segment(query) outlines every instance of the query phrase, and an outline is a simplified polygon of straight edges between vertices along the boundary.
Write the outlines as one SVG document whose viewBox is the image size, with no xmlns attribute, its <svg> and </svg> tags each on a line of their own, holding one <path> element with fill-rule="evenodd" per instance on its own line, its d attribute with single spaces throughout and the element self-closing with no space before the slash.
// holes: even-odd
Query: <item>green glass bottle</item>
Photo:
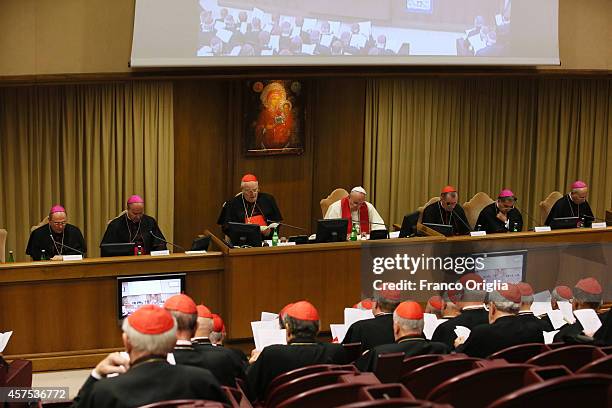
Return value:
<svg viewBox="0 0 612 408">
<path fill-rule="evenodd" d="M 43 261 L 44 261 L 48 260 L 47 253 L 46 255 L 46 250 L 43 249 L 41 252 L 41 256 L 40 260 Z"/>
<path fill-rule="evenodd" d="M 278 246 L 279 239 L 277 229 L 275 228 L 273 232 L 272 241 L 272 246 Z"/>
<path fill-rule="evenodd" d="M 357 232 L 355 224 L 353 224 L 350 236 L 350 240 L 353 241 L 357 241 Z"/>
<path fill-rule="evenodd" d="M 9 254 L 7 262 L 10 263 L 14 263 L 15 261 L 13 253 L 13 251 L 9 251 Z"/>
</svg>

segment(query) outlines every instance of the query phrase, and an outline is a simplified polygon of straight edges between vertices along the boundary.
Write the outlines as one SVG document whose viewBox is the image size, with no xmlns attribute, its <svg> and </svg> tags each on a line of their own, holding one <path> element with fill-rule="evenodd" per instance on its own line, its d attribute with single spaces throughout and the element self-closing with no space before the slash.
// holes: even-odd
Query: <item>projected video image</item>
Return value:
<svg viewBox="0 0 612 408">
<path fill-rule="evenodd" d="M 461 4 L 431 0 L 393 0 L 381 1 L 374 16 L 368 16 L 372 10 L 372 3 L 361 1 L 293 1 L 290 8 L 285 1 L 199 0 L 200 9 L 197 57 L 208 57 L 329 56 L 483 56 L 490 57 L 506 55 L 510 45 L 511 0 L 487 1 L 456 18 L 454 8 L 461 9 Z"/>
<path fill-rule="evenodd" d="M 501 253 L 497 254 L 478 254 L 473 256 L 483 257 L 484 268 L 475 272 L 488 282 L 498 281 L 504 283 L 511 283 L 515 284 L 524 280 L 523 270 L 525 263 L 526 252 L 513 252 L 505 254 Z"/>
<path fill-rule="evenodd" d="M 172 296 L 181 293 L 181 278 L 174 279 L 146 280 L 127 281 L 121 282 L 121 314 L 125 317 L 137 310 L 140 306 L 153 304 L 162 307 L 167 299 Z"/>
</svg>

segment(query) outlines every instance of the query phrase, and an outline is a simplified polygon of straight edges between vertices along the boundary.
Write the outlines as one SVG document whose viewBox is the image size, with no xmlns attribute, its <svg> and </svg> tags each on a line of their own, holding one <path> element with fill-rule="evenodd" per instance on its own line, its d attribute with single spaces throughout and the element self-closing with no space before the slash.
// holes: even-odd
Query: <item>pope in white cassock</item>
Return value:
<svg viewBox="0 0 612 408">
<path fill-rule="evenodd" d="M 358 233 L 365 233 L 369 234 L 371 230 L 382 230 L 386 229 L 384 221 L 373 205 L 365 200 L 367 193 L 363 187 L 359 186 L 353 188 L 348 196 L 331 204 L 328 209 L 324 218 L 327 219 L 344 218 L 348 220 L 347 234 L 351 234 L 352 223 L 355 224 Z"/>
</svg>

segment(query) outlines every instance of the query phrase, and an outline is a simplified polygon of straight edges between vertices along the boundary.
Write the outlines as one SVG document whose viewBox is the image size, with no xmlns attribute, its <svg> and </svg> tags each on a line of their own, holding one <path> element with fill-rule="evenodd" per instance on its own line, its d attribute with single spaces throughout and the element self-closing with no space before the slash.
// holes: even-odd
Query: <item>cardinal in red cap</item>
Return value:
<svg viewBox="0 0 612 408">
<path fill-rule="evenodd" d="M 598 314 L 603 298 L 603 289 L 598 280 L 593 277 L 588 277 L 579 280 L 574 287 L 572 295 L 573 299 L 573 310 L 593 309 Z M 578 319 L 574 323 L 563 326 L 555 336 L 554 339 L 555 342 L 565 342 L 574 343 L 584 341 L 584 336 L 593 337 L 594 333 L 587 333 Z M 599 314 L 600 320 L 604 319 L 603 314 Z"/>
<path fill-rule="evenodd" d="M 577 180 L 571 184 L 571 191 L 556 201 L 551 209 L 547 218 L 544 224 L 555 226 L 555 219 L 562 218 L 576 218 L 576 227 L 590 226 L 595 218 L 591 208 L 587 200 L 588 194 L 588 185 L 583 181 Z"/>
<path fill-rule="evenodd" d="M 62 260 L 64 255 L 85 255 L 87 250 L 84 238 L 79 228 L 71 224 L 67 223 L 67 212 L 63 206 L 56 204 L 51 207 L 48 218 L 48 222 L 32 231 L 30 235 L 26 250 L 26 254 L 31 256 L 33 260 L 37 261 L 42 260 Z"/>
<path fill-rule="evenodd" d="M 170 312 L 155 305 L 146 305 L 141 307 L 123 321 L 123 341 L 127 353 L 111 353 L 96 366 L 75 399 L 75 406 L 96 407 L 142 406 L 162 401 L 182 399 L 197 400 L 211 400 L 226 403 L 227 399 L 221 389 L 219 383 L 209 370 L 185 365 L 172 365 L 168 363 L 167 356 L 174 347 L 176 340 L 176 322 Z M 120 374 L 113 378 L 104 378 L 111 374 Z"/>
<path fill-rule="evenodd" d="M 489 234 L 496 233 L 518 232 L 523 230 L 523 219 L 521 213 L 515 206 L 516 198 L 513 192 L 509 189 L 503 189 L 498 195 L 497 200 L 483 208 L 480 213 L 476 222 L 475 229 L 485 231 Z"/>
<path fill-rule="evenodd" d="M 425 313 L 434 314 L 437 318 L 441 318 L 442 317 L 442 313 L 444 306 L 444 302 L 441 296 L 436 295 L 431 297 L 428 299 L 425 309 Z"/>
<path fill-rule="evenodd" d="M 211 333 L 211 342 L 216 345 L 223 345 L 226 333 L 226 330 L 224 322 L 221 316 L 213 313 L 213 329 Z"/>
<path fill-rule="evenodd" d="M 280 344 L 267 346 L 260 352 L 254 350 L 250 360 L 252 364 L 247 373 L 247 383 L 252 399 L 263 399 L 267 388 L 272 380 L 279 375 L 295 369 L 318 364 L 348 364 L 346 352 L 341 345 L 332 343 L 319 343 L 316 337 L 319 331 L 320 323 L 319 312 L 313 304 L 305 300 L 301 300 L 290 304 L 284 309 L 285 315 L 284 322 L 286 331 L 287 345 Z"/>
<path fill-rule="evenodd" d="M 145 214 L 144 209 L 144 201 L 140 195 L 132 195 L 127 200 L 126 211 L 109 222 L 101 243 L 102 256 L 131 255 L 130 253 L 123 253 L 119 254 L 112 252 L 105 246 L 106 244 L 129 243 L 134 243 L 133 254 L 148 254 L 152 251 L 167 249 L 166 240 L 155 218 Z"/>
<path fill-rule="evenodd" d="M 572 303 L 573 299 L 573 294 L 571 288 L 565 285 L 557 285 L 551 292 L 551 305 L 554 310 L 559 309 L 558 302 L 567 302 Z"/>
<path fill-rule="evenodd" d="M 282 221 L 282 216 L 274 198 L 271 194 L 260 192 L 258 179 L 254 174 L 248 173 L 241 178 L 241 192 L 229 200 L 225 202 L 218 218 L 217 223 L 222 226 L 223 232 L 232 239 L 239 239 L 232 232 L 229 223 L 254 224 L 259 225 L 265 237 L 271 236 L 273 228 L 267 228 L 270 224 L 277 223 Z M 234 242 L 233 245 L 245 245 L 240 243 Z M 247 243 L 247 245 L 253 245 L 253 243 Z"/>
<path fill-rule="evenodd" d="M 440 200 L 427 205 L 424 209 L 422 215 L 422 223 L 431 228 L 445 235 L 465 235 L 469 233 L 471 229 L 468 223 L 464 210 L 458 202 L 458 193 L 455 187 L 448 185 L 443 188 L 440 195 Z"/>
<path fill-rule="evenodd" d="M 508 347 L 528 343 L 544 343 L 542 327 L 517 316 L 521 301 L 521 291 L 518 285 L 509 283 L 499 284 L 499 289 L 489 293 L 489 324 L 478 325 L 472 329 L 467 339 L 460 337 L 456 339 L 455 344 L 457 353 L 464 353 L 470 356 L 483 358 Z"/>
<path fill-rule="evenodd" d="M 441 343 L 429 341 L 423 337 L 424 320 L 423 319 L 424 313 L 419 303 L 412 301 L 404 301 L 398 305 L 393 314 L 393 324 L 394 342 L 387 344 L 376 346 L 357 360 L 354 364 L 362 371 L 373 371 L 377 364 L 378 356 L 381 354 L 403 352 L 405 357 L 409 357 L 426 354 L 445 354 L 449 352 L 448 347 Z"/>
<path fill-rule="evenodd" d="M 213 345 L 210 339 L 210 335 L 213 330 L 213 315 L 211 311 L 207 306 L 201 304 L 196 306 L 197 312 L 197 328 L 194 337 L 190 340 L 194 346 L 199 345 Z"/>
<path fill-rule="evenodd" d="M 343 344 L 356 343 L 361 343 L 361 353 L 379 345 L 393 343 L 394 339 L 393 332 L 393 313 L 396 308 L 401 302 L 402 293 L 397 290 L 379 290 L 374 293 L 374 308 L 371 310 L 375 318 L 371 319 L 361 320 L 354 323 L 349 327 L 343 340 Z"/>
<path fill-rule="evenodd" d="M 550 320 L 546 314 L 542 316 L 535 316 L 531 308 L 534 301 L 534 291 L 531 285 L 526 282 L 520 282 L 515 285 L 518 287 L 521 294 L 521 299 L 519 311 L 517 317 L 522 320 L 527 325 L 531 324 L 540 327 L 541 330 L 546 332 L 553 331 L 554 329 Z"/>
</svg>

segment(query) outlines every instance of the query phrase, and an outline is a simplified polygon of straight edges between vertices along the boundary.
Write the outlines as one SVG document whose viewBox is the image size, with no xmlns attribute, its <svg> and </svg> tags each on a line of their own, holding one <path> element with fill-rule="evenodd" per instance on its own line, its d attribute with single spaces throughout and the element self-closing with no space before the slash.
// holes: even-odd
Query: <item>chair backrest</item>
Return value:
<svg viewBox="0 0 612 408">
<path fill-rule="evenodd" d="M 374 373 L 379 380 L 384 383 L 390 383 L 397 382 L 400 376 L 404 358 L 405 358 L 405 353 L 401 352 L 395 353 L 386 353 L 378 354 L 374 368 Z"/>
<path fill-rule="evenodd" d="M 429 393 L 433 389 L 442 382 L 448 379 L 473 369 L 476 362 L 480 361 L 479 358 L 461 358 L 445 359 L 428 364 L 417 369 L 401 377 L 400 382 L 405 385 L 408 390 L 418 399 L 424 399 Z"/>
<path fill-rule="evenodd" d="M 361 343 L 345 343 L 347 344 L 343 344 L 343 347 L 346 355 L 349 362 L 353 362 L 359 358 L 361 354 Z"/>
<path fill-rule="evenodd" d="M 335 202 L 349 195 L 349 194 L 345 189 L 341 188 L 337 188 L 331 192 L 328 196 L 320 201 L 320 205 L 322 213 L 322 217 L 324 217 L 330 205 Z"/>
<path fill-rule="evenodd" d="M 294 396 L 309 390 L 328 385 L 337 383 L 340 376 L 347 374 L 354 374 L 354 372 L 346 370 L 334 370 L 332 371 L 328 371 L 318 372 L 296 378 L 279 386 L 271 390 L 266 401 L 265 406 L 269 408 L 273 408 L 278 406 L 285 401 Z"/>
<path fill-rule="evenodd" d="M 471 408 L 477 406 L 483 407 L 503 396 L 524 386 L 524 380 L 525 374 L 532 366 L 524 364 L 509 364 L 502 366 L 497 366 L 477 369 L 458 375 L 443 382 L 432 390 L 428 395 L 427 400 L 440 403 L 448 403 L 457 408 Z"/>
<path fill-rule="evenodd" d="M 509 408 L 542 407 L 555 405 L 597 407 L 609 407 L 609 389 L 612 382 L 612 376 L 589 374 L 582 374 L 562 377 L 527 386 L 506 395 L 493 402 L 488 408 Z"/>
<path fill-rule="evenodd" d="M 4 387 L 31 387 L 32 383 L 32 362 L 28 360 L 17 359 L 11 362 L 9 366 L 7 374 L 6 374 Z"/>
<path fill-rule="evenodd" d="M 0 229 L 0 263 L 4 263 L 6 258 L 6 242 L 7 236 L 8 234 L 6 229 Z"/>
<path fill-rule="evenodd" d="M 401 370 L 399 377 L 409 373 L 418 368 L 431 363 L 442 360 L 443 356 L 438 354 L 425 354 L 427 355 L 422 355 L 410 357 L 405 358 L 402 365 Z"/>
<path fill-rule="evenodd" d="M 207 400 L 182 399 L 173 400 L 161 401 L 138 407 L 140 408 L 223 408 L 229 406 L 220 402 Z"/>
<path fill-rule="evenodd" d="M 550 350 L 550 349 L 547 345 L 539 343 L 527 343 L 509 347 L 494 353 L 489 356 L 488 359 L 503 359 L 510 363 L 524 363 L 529 359 L 537 355 Z"/>
<path fill-rule="evenodd" d="M 444 408 L 439 405 L 428 401 L 417 400 L 413 400 L 406 398 L 390 398 L 388 399 L 384 399 L 372 401 L 362 401 L 339 406 L 338 408 L 365 408 L 374 407 L 383 408 L 402 407 L 425 408 Z M 449 406 L 444 406 L 445 408 Z"/>
<path fill-rule="evenodd" d="M 32 232 L 38 228 L 48 223 L 49 221 L 49 217 L 48 215 L 44 217 L 38 224 L 34 225 L 30 228 L 30 232 Z"/>
<path fill-rule="evenodd" d="M 422 215 L 425 208 L 431 204 L 440 201 L 440 196 L 435 196 L 428 200 L 423 206 L 419 207 L 418 207 L 417 211 L 419 212 L 418 224 L 422 222 Z"/>
<path fill-rule="evenodd" d="M 235 388 L 233 387 L 223 386 L 221 387 L 227 398 L 232 408 L 252 408 L 252 405 L 240 387 Z"/>
<path fill-rule="evenodd" d="M 477 220 L 483 208 L 490 204 L 494 202 L 489 195 L 483 192 L 478 192 L 468 201 L 463 204 L 464 209 L 468 223 L 473 230 Z"/>
<path fill-rule="evenodd" d="M 606 355 L 587 364 L 582 367 L 576 371 L 576 374 L 588 374 L 586 373 L 595 374 L 612 374 L 612 355 Z"/>
<path fill-rule="evenodd" d="M 533 357 L 526 361 L 526 364 L 531 364 L 540 366 L 563 365 L 573 372 L 575 372 L 587 364 L 601 357 L 605 357 L 605 353 L 597 347 L 588 345 L 573 345 L 545 352 Z"/>
<path fill-rule="evenodd" d="M 278 408 L 330 408 L 358 401 L 359 389 L 363 387 L 363 384 L 355 383 L 341 383 L 337 384 L 331 384 L 306 391 L 292 397 L 281 404 Z"/>
<path fill-rule="evenodd" d="M 118 218 L 123 216 L 123 215 L 127 213 L 127 210 L 124 210 L 120 213 L 116 216 L 117 217 L 112 218 L 107 221 L 107 225 L 111 223 L 114 220 Z"/>
<path fill-rule="evenodd" d="M 544 223 L 549 214 L 552 207 L 563 195 L 563 194 L 557 191 L 552 191 L 544 200 L 539 203 L 540 213 L 540 225 L 544 225 Z"/>
<path fill-rule="evenodd" d="M 267 396 L 275 389 L 282 385 L 287 383 L 292 380 L 299 378 L 315 373 L 328 371 L 332 370 L 333 365 L 327 364 L 318 364 L 303 367 L 286 372 L 275 377 L 269 384 L 266 391 L 265 395 L 265 399 L 267 399 Z"/>
</svg>

